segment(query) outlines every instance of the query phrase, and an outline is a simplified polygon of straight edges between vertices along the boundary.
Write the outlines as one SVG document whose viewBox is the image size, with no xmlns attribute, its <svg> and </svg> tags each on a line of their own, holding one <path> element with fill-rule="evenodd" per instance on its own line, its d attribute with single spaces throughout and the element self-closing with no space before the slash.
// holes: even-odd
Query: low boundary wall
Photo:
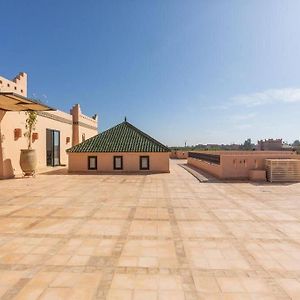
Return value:
<svg viewBox="0 0 300 300">
<path fill-rule="evenodd" d="M 194 151 L 188 153 L 188 164 L 189 164 L 206 172 L 210 173 L 214 176 L 221 179 L 253 179 L 255 176 L 252 170 L 262 171 L 266 171 L 266 159 L 300 159 L 300 155 L 292 151 Z M 264 175 L 260 175 L 262 179 Z"/>
</svg>

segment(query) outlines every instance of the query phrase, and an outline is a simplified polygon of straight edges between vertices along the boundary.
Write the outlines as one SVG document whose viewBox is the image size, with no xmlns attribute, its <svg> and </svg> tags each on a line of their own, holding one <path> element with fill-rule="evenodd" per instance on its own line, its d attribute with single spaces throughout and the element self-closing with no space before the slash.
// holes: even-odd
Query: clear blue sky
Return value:
<svg viewBox="0 0 300 300">
<path fill-rule="evenodd" d="M 300 1 L 253 0 L 249 1 L 197 0 L 193 1 L 159 0 L 109 0 L 105 1 L 53 0 L 10 1 L 0 0 L 2 13 L 0 20 L 1 35 L 0 50 L 0 74 L 10 78 L 22 70 L 29 74 L 29 96 L 34 95 L 50 105 L 66 111 L 75 103 L 80 103 L 85 114 L 99 113 L 101 131 L 122 121 L 126 115 L 130 122 L 170 146 L 187 144 L 243 142 L 248 137 L 253 139 L 274 137 L 292 141 L 300 138 Z"/>
</svg>

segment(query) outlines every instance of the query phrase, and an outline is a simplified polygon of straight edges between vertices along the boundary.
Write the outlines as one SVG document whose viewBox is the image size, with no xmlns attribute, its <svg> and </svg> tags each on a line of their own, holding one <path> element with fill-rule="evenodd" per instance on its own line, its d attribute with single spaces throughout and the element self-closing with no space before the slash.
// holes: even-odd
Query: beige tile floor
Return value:
<svg viewBox="0 0 300 300">
<path fill-rule="evenodd" d="M 66 299 L 122 299 L 162 300 L 191 299 L 300 299 L 300 184 L 262 184 L 219 182 L 200 183 L 177 164 L 182 162 L 171 161 L 171 174 L 114 176 L 108 175 L 39 175 L 35 178 L 0 181 L 0 299 L 49 299 L 53 300 Z"/>
</svg>

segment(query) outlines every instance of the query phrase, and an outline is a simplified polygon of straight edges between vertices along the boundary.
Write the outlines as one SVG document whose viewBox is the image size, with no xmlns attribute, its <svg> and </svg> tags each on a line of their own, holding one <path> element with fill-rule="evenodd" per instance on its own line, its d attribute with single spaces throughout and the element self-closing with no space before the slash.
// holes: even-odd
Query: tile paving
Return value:
<svg viewBox="0 0 300 300">
<path fill-rule="evenodd" d="M 253 184 L 245 182 L 236 183 L 212 181 L 201 183 L 179 165 L 181 162 L 171 161 L 171 174 L 141 175 L 39 175 L 35 178 L 0 181 L 0 299 L 53 299 L 123 299 L 155 299 L 159 300 L 194 299 L 300 299 L 300 184 Z"/>
</svg>

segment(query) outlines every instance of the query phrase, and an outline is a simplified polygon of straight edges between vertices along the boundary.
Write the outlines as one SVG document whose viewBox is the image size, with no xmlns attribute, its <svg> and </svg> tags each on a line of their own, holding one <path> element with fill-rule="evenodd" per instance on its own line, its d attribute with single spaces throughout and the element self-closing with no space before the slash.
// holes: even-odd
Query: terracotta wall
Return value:
<svg viewBox="0 0 300 300">
<path fill-rule="evenodd" d="M 222 178 L 228 178 L 226 179 L 235 178 L 249 178 L 249 170 L 256 169 L 265 170 L 265 160 L 268 158 L 295 158 L 295 152 L 275 151 L 250 151 L 250 153 L 242 153 L 234 155 L 221 155 L 221 163 L 223 171 L 222 172 Z"/>
<path fill-rule="evenodd" d="M 169 152 L 159 153 L 124 153 L 69 153 L 69 172 L 96 172 L 92 170 L 88 170 L 88 156 L 97 156 L 97 162 L 98 172 L 116 172 L 113 168 L 113 156 L 123 156 L 123 172 L 135 172 L 140 171 L 140 156 L 149 156 L 150 162 L 150 172 L 169 172 Z"/>
<path fill-rule="evenodd" d="M 266 174 L 266 170 L 260 170 L 254 169 L 256 170 L 249 170 L 249 180 L 254 181 L 266 181 L 267 179 Z"/>
<path fill-rule="evenodd" d="M 205 161 L 197 159 L 192 158 L 188 157 L 188 163 L 198 168 L 208 172 L 219 178 L 226 179 L 249 179 L 249 170 L 265 170 L 265 160 L 268 158 L 299 158 L 300 160 L 300 155 L 296 156 L 298 155 L 294 152 L 288 151 L 206 151 L 202 153 L 209 154 L 220 155 L 220 165 L 209 163 Z"/>
<path fill-rule="evenodd" d="M 189 157 L 188 160 L 188 164 L 192 165 L 193 166 L 211 174 L 215 176 L 215 177 L 222 178 L 222 168 L 220 165 L 214 164 L 209 163 L 205 161 Z"/>
<path fill-rule="evenodd" d="M 175 159 L 187 159 L 188 155 L 188 152 L 186 151 L 172 150 L 170 153 L 170 158 Z"/>
</svg>

